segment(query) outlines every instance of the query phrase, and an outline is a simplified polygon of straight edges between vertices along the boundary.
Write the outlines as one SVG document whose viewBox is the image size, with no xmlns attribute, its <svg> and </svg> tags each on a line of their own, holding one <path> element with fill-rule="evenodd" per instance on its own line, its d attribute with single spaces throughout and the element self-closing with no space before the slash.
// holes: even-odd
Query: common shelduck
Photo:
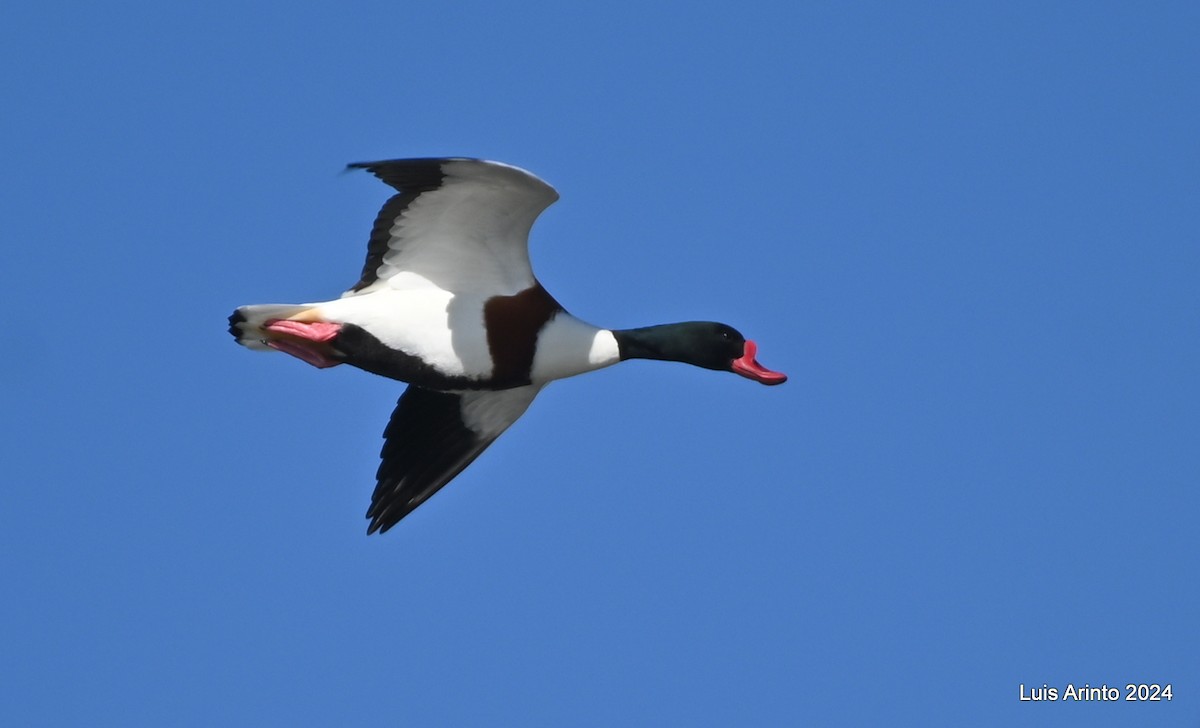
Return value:
<svg viewBox="0 0 1200 728">
<path fill-rule="evenodd" d="M 729 371 L 767 385 L 782 384 L 787 377 L 756 362 L 756 345 L 728 325 L 712 322 L 686 322 L 623 330 L 600 329 L 568 314 L 534 277 L 528 253 L 528 235 L 535 218 L 559 196 L 551 186 L 529 172 L 502 163 L 464 158 L 429 158 L 356 163 L 347 168 L 367 170 L 399 192 L 384 204 L 374 223 L 360 280 L 336 300 L 296 305 L 271 304 L 240 306 L 229 318 L 231 335 L 250 349 L 282 351 L 320 368 L 345 364 L 409 384 L 386 426 L 376 487 L 367 513 L 369 533 L 386 532 L 462 471 L 507 428 L 521 416 L 546 383 L 636 358 L 678 361 L 713 370 Z"/>
</svg>

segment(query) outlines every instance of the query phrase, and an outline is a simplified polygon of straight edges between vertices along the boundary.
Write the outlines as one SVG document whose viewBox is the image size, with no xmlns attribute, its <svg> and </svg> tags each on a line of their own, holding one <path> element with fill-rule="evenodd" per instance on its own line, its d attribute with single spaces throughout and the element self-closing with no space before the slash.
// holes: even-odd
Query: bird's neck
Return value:
<svg viewBox="0 0 1200 728">
<path fill-rule="evenodd" d="M 652 326 L 611 331 L 617 343 L 620 360 L 637 359 L 647 359 L 667 361 L 687 361 L 687 354 L 676 335 L 676 324 L 661 324 Z"/>
</svg>

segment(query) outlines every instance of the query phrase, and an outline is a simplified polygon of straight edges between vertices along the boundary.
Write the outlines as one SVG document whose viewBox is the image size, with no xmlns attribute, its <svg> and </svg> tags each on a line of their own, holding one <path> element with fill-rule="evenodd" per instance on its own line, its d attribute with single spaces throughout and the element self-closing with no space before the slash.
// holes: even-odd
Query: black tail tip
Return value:
<svg viewBox="0 0 1200 728">
<path fill-rule="evenodd" d="M 238 324 L 243 323 L 247 321 L 246 317 L 242 314 L 240 310 L 236 310 L 228 317 L 229 327 L 229 332 L 235 339 L 240 338 L 241 334 L 240 330 L 238 328 Z"/>
</svg>

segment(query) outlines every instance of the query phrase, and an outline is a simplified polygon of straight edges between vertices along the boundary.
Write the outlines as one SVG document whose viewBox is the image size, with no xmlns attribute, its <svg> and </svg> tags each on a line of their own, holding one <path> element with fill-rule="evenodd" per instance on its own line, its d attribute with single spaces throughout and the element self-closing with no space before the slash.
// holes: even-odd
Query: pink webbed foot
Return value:
<svg viewBox="0 0 1200 728">
<path fill-rule="evenodd" d="M 334 357 L 332 347 L 328 344 L 338 335 L 342 324 L 323 322 L 303 322 L 288 320 L 275 320 L 267 323 L 264 329 L 283 336 L 266 340 L 267 346 L 296 357 L 317 368 L 329 368 L 342 363 Z"/>
<path fill-rule="evenodd" d="M 308 323 L 283 319 L 268 322 L 265 329 L 318 343 L 325 343 L 335 338 L 341 328 L 341 324 L 324 322 L 314 322 Z"/>
</svg>

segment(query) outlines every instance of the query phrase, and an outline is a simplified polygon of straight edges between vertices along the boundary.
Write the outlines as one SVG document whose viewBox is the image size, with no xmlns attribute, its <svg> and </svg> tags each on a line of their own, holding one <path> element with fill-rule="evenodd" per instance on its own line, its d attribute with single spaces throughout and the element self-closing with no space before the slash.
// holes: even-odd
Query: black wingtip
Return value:
<svg viewBox="0 0 1200 728">
<path fill-rule="evenodd" d="M 367 530 L 367 535 L 384 534 L 403 519 L 412 509 L 398 509 L 381 501 L 374 501 L 368 510 L 365 517 L 371 521 Z"/>
<path fill-rule="evenodd" d="M 457 158 L 415 158 L 413 159 L 398 159 L 364 162 L 352 162 L 346 166 L 345 172 L 361 169 L 367 170 L 379 179 L 399 191 L 426 191 L 438 188 L 444 179 L 443 164 Z"/>
<path fill-rule="evenodd" d="M 397 521 L 389 521 L 385 518 L 386 510 L 383 503 L 373 498 L 370 506 L 367 510 L 365 517 L 370 521 L 367 531 L 368 536 L 376 533 L 383 534 Z"/>
<path fill-rule="evenodd" d="M 379 170 L 390 167 L 420 167 L 439 166 L 446 161 L 450 161 L 454 158 L 429 158 L 392 159 L 384 160 L 351 162 L 347 164 L 342 172 L 350 172 L 358 170 L 367 170 L 375 173 Z"/>
<path fill-rule="evenodd" d="M 352 162 L 347 164 L 344 171 L 351 171 L 359 169 L 371 169 L 384 167 L 400 167 L 404 166 L 415 167 L 439 165 L 450 162 L 483 162 L 483 158 L 462 156 L 446 156 L 442 157 L 426 157 L 398 158 L 381 160 Z"/>
<path fill-rule="evenodd" d="M 368 514 L 367 518 L 371 518 L 371 522 L 368 527 L 367 532 L 368 537 L 377 533 L 383 535 L 395 525 L 398 521 L 385 522 L 381 517 Z"/>
<path fill-rule="evenodd" d="M 369 172 L 377 177 L 380 177 L 380 168 L 389 163 L 385 161 L 378 162 L 354 162 L 346 164 L 340 174 L 345 175 L 364 170 Z"/>
</svg>

